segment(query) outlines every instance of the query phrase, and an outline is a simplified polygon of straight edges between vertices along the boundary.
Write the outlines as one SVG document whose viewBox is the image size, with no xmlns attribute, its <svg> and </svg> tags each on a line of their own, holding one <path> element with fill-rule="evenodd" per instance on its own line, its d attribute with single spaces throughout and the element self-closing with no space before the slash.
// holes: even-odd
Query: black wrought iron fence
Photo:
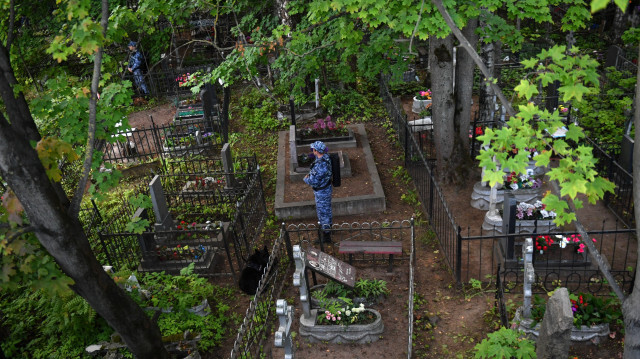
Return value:
<svg viewBox="0 0 640 359">
<path fill-rule="evenodd" d="M 184 180 L 187 176 L 173 175 L 164 175 L 160 177 L 170 219 L 159 222 L 154 218 L 154 212 L 134 209 L 127 201 L 117 213 L 112 213 L 113 221 L 101 226 L 100 239 L 105 247 L 106 258 L 110 265 L 117 267 L 139 268 L 143 271 L 164 271 L 168 273 L 178 273 L 180 269 L 191 263 L 195 263 L 194 272 L 204 276 L 230 275 L 236 276 L 239 269 L 243 267 L 248 257 L 248 253 L 260 233 L 267 214 L 260 171 L 255 165 L 253 172 L 222 174 L 245 178 L 242 187 L 224 188 L 224 184 L 213 181 L 214 188 L 209 186 L 206 181 L 220 174 L 212 174 L 202 173 L 202 177 L 190 181 Z M 134 216 L 149 220 L 150 226 L 138 234 L 127 226 Z M 254 159 L 245 159 L 245 165 L 249 167 Z M 139 192 L 147 194 L 150 189 L 142 187 Z"/>
<path fill-rule="evenodd" d="M 281 233 L 281 237 L 284 237 L 284 243 L 288 246 L 300 245 L 303 251 L 307 252 L 312 247 L 320 247 L 323 252 L 347 262 L 351 262 L 356 269 L 373 268 L 373 273 L 384 273 L 388 268 L 390 260 L 395 260 L 396 265 L 408 269 L 406 277 L 400 275 L 397 279 L 409 288 L 407 303 L 409 310 L 407 320 L 407 327 L 406 338 L 404 333 L 398 333 L 398 340 L 407 341 L 407 358 L 412 358 L 413 338 L 414 279 L 413 275 L 415 268 L 415 234 L 413 220 L 403 220 L 390 222 L 352 223 L 334 224 L 331 229 L 331 237 L 333 245 L 329 246 L 322 244 L 317 245 L 313 242 L 321 236 L 320 228 L 315 224 L 290 224 Z M 351 257 L 339 249 L 354 241 L 382 243 L 399 242 L 402 248 L 402 254 L 391 257 L 387 254 L 372 254 L 360 253 Z M 313 272 L 311 278 L 305 278 L 310 287 L 318 284 L 316 276 Z"/>
<path fill-rule="evenodd" d="M 495 274 L 497 266 L 503 260 L 495 257 L 496 246 L 506 237 L 496 232 L 495 228 L 485 235 L 473 236 L 469 230 L 464 234 L 449 209 L 443 194 L 432 172 L 432 166 L 422 151 L 422 147 L 413 136 L 407 136 L 411 131 L 398 104 L 395 104 L 381 82 L 381 95 L 397 133 L 398 139 L 405 151 L 405 167 L 413 179 L 418 195 L 427 215 L 430 228 L 435 232 L 447 263 L 452 270 L 459 285 L 473 278 L 483 280 Z M 627 273 L 629 264 L 635 262 L 637 242 L 631 230 L 617 229 L 609 232 L 603 231 L 589 232 L 594 236 L 603 235 L 600 250 L 611 261 L 616 261 L 617 275 L 624 277 L 633 273 Z M 605 200 L 610 209 L 619 212 L 618 216 L 633 216 L 633 212 L 628 208 L 633 204 L 630 197 L 632 179 L 610 156 L 600 149 L 597 155 L 594 150 L 596 157 L 605 159 L 599 161 L 599 170 L 616 183 L 616 194 Z M 583 269 L 583 277 L 576 282 L 585 282 L 584 275 L 588 274 L 587 281 L 601 281 L 596 277 L 597 267 L 587 274 Z M 557 279 L 547 275 L 543 281 L 547 285 Z M 501 278 L 505 282 L 510 283 L 512 279 L 508 276 Z M 578 275 L 574 275 L 562 279 L 569 281 Z M 560 258 L 559 261 L 567 260 L 575 258 Z M 562 235 L 562 233 L 554 233 L 551 235 Z M 629 277 L 625 277 L 624 281 L 629 281 Z M 623 241 L 620 236 L 626 236 Z M 516 276 L 513 280 L 518 281 Z"/>
<path fill-rule="evenodd" d="M 615 185 L 614 194 L 607 192 L 604 198 L 604 202 L 613 213 L 629 227 L 634 228 L 635 224 L 633 197 L 633 175 L 625 170 L 608 152 L 591 139 L 585 136 L 585 143 L 593 148 L 593 155 L 597 160 L 596 167 L 600 175 L 612 181 Z"/>
<path fill-rule="evenodd" d="M 292 280 L 293 264 L 289 259 L 292 255 L 291 247 L 287 245 L 285 231 L 281 230 L 279 235 L 270 251 L 269 261 L 261 277 L 256 294 L 251 302 L 241 325 L 238 330 L 237 336 L 230 354 L 230 359 L 240 358 L 245 359 L 251 358 L 270 357 L 272 353 L 265 353 L 265 348 L 270 346 L 265 345 L 266 341 L 273 340 L 270 335 L 274 326 L 277 322 L 275 312 L 276 301 L 280 298 L 285 283 Z"/>
<path fill-rule="evenodd" d="M 138 241 L 138 235 L 133 233 L 126 228 L 128 223 L 134 217 L 135 209 L 128 199 L 122 196 L 119 206 L 114 209 L 110 209 L 110 216 L 111 220 L 107 222 L 102 221 L 98 230 L 98 234 L 101 250 L 92 246 L 99 253 L 103 254 L 106 261 L 103 265 L 111 265 L 117 270 L 127 269 L 136 270 L 141 256 Z"/>
<path fill-rule="evenodd" d="M 170 125 L 157 126 L 152 120 L 151 128 L 136 128 L 129 131 L 118 133 L 112 136 L 116 140 L 112 143 L 106 143 L 102 148 L 104 161 L 114 164 L 119 163 L 128 163 L 146 161 L 157 158 L 171 158 L 198 155 L 209 155 L 218 153 L 227 139 L 224 134 L 228 133 L 227 124 L 223 123 L 222 116 L 215 116 L 208 118 L 202 117 L 192 117 L 188 120 L 176 121 Z"/>
</svg>

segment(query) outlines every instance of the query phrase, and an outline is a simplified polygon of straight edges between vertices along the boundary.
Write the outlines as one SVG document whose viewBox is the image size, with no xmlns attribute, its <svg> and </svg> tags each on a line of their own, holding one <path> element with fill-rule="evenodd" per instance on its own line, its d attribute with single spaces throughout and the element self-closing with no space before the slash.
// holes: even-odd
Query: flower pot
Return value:
<svg viewBox="0 0 640 359">
<path fill-rule="evenodd" d="M 587 326 L 581 326 L 580 328 L 572 327 L 571 334 L 571 342 L 582 342 L 591 341 L 596 345 L 602 338 L 606 338 L 610 332 L 610 326 L 608 322 L 589 327 Z M 528 334 L 533 335 L 535 341 L 539 336 L 539 331 L 542 323 L 538 323 L 532 327 L 533 319 L 522 318 L 522 312 L 523 308 L 519 307 L 516 312 L 513 322 L 518 324 L 518 329 Z"/>
<path fill-rule="evenodd" d="M 351 343 L 360 344 L 369 343 L 377 341 L 384 330 L 384 326 L 379 312 L 373 309 L 365 309 L 375 314 L 376 318 L 374 322 L 369 324 L 335 325 L 322 325 L 316 324 L 318 309 L 312 309 L 310 317 L 306 318 L 303 314 L 300 318 L 300 324 L 299 331 L 300 335 L 311 343 L 326 342 L 335 344 L 340 343 Z"/>
<path fill-rule="evenodd" d="M 413 98 L 412 108 L 412 112 L 417 114 L 419 113 L 426 108 L 427 105 L 432 103 L 432 100 L 423 100 L 419 99 L 416 97 Z"/>
</svg>

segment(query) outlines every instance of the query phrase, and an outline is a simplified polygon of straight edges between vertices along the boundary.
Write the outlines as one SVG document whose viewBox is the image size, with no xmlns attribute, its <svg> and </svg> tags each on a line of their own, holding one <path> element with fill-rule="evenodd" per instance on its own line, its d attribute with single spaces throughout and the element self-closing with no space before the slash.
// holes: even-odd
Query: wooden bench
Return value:
<svg viewBox="0 0 640 359">
<path fill-rule="evenodd" d="M 389 254 L 389 263 L 388 272 L 392 272 L 393 268 L 393 255 L 402 255 L 402 243 L 395 241 L 341 241 L 339 244 L 339 253 L 344 254 L 348 254 L 349 258 L 349 264 L 352 264 L 353 255 L 354 253 L 377 254 Z"/>
</svg>

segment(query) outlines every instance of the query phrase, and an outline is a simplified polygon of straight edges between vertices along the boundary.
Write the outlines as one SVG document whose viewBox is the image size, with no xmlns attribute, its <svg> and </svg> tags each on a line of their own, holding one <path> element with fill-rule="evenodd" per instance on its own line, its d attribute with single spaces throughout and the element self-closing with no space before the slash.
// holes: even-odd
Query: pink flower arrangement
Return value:
<svg viewBox="0 0 640 359">
<path fill-rule="evenodd" d="M 416 97 L 417 99 L 422 100 L 429 100 L 433 97 L 431 97 L 432 93 L 430 89 L 429 89 L 425 91 L 419 91 Z"/>
</svg>

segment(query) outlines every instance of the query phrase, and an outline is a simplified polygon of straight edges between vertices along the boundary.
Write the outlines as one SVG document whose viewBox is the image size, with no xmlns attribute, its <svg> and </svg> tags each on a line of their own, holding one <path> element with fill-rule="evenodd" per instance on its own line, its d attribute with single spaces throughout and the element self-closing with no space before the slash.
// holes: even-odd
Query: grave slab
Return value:
<svg viewBox="0 0 640 359">
<path fill-rule="evenodd" d="M 373 157 L 367 136 L 365 128 L 363 124 L 349 125 L 350 129 L 359 134 L 367 170 L 369 174 L 373 187 L 373 194 L 332 199 L 332 210 L 334 216 L 382 212 L 386 210 L 385 196 Z M 287 158 L 285 158 L 286 146 L 289 145 L 286 140 L 287 131 L 281 131 L 279 135 L 276 190 L 275 206 L 275 213 L 278 218 L 287 219 L 316 218 L 315 201 L 284 202 L 285 187 L 286 165 Z"/>
</svg>

